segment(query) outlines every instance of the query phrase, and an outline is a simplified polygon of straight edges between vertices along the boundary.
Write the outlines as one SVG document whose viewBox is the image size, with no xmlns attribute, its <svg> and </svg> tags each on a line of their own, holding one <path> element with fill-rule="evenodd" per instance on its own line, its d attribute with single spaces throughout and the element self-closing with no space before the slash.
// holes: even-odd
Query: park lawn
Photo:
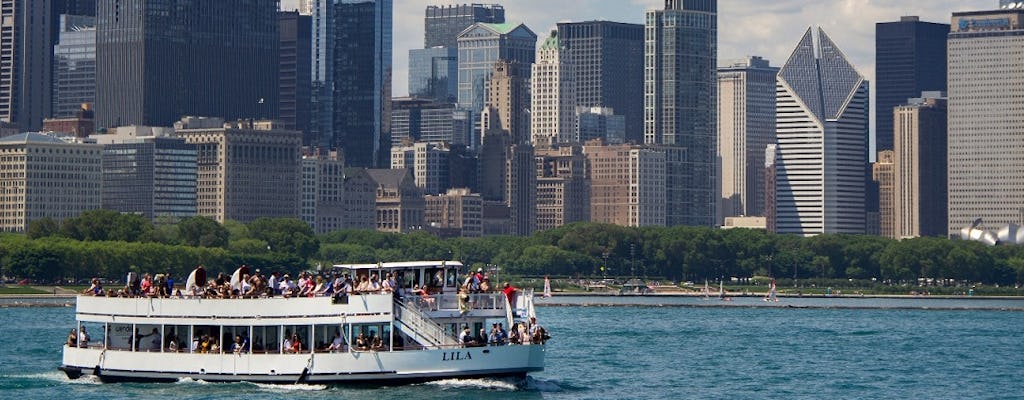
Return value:
<svg viewBox="0 0 1024 400">
<path fill-rule="evenodd" d="M 52 292 L 47 292 L 42 290 L 27 286 L 7 286 L 3 287 L 0 287 L 0 295 L 14 295 L 37 294 L 49 294 Z"/>
</svg>

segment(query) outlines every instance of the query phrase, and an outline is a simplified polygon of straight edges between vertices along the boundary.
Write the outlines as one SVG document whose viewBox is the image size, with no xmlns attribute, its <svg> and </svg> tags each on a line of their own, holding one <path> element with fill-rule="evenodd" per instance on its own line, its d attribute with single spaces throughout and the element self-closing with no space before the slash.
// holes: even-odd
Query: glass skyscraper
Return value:
<svg viewBox="0 0 1024 400">
<path fill-rule="evenodd" d="M 532 65 L 535 60 L 537 35 L 523 24 L 505 23 L 500 24 L 484 23 L 476 23 L 460 35 L 458 40 L 459 60 L 458 105 L 462 108 L 479 114 L 484 107 L 485 87 L 494 69 L 495 62 L 500 60 L 519 63 L 526 66 Z M 529 77 L 529 69 L 524 73 Z"/>
<path fill-rule="evenodd" d="M 114 141 L 114 143 L 103 146 L 103 208 L 125 213 L 137 213 L 149 219 L 167 217 L 175 220 L 197 215 L 197 147 L 193 144 L 187 144 L 181 139 L 154 137 Z"/>
<path fill-rule="evenodd" d="M 409 73 L 408 90 L 410 96 L 426 97 L 443 102 L 456 103 L 458 94 L 458 48 L 438 47 L 424 49 L 410 49 L 409 54 Z"/>
<path fill-rule="evenodd" d="M 185 115 L 213 116 L 228 119 L 274 117 L 278 91 L 278 33 L 277 2 L 264 0 L 98 0 L 97 5 L 97 88 L 96 113 L 97 125 L 106 127 L 132 125 L 168 126 Z"/>
<path fill-rule="evenodd" d="M 947 57 L 946 43 L 950 28 L 949 24 L 922 22 L 915 16 L 906 16 L 895 22 L 876 23 L 876 106 L 875 110 L 876 122 L 876 147 L 878 151 L 893 149 L 894 124 L 893 113 L 894 107 L 908 103 L 908 99 L 918 97 L 923 91 L 946 91 Z"/>
<path fill-rule="evenodd" d="M 392 0 L 320 0 L 313 5 L 313 85 L 312 130 L 320 147 L 344 150 L 346 165 L 371 168 L 387 162 L 390 145 L 389 133 L 392 61 Z"/>
<path fill-rule="evenodd" d="M 435 47 L 457 48 L 457 39 L 459 34 L 468 27 L 477 22 L 490 23 L 505 23 L 505 10 L 501 5 L 493 4 L 464 4 L 462 5 L 440 6 L 427 6 L 425 13 L 425 25 L 424 48 L 429 49 Z"/>
<path fill-rule="evenodd" d="M 718 197 L 716 178 L 717 92 L 717 0 L 666 0 L 664 10 L 649 10 L 646 15 L 644 97 L 644 139 L 647 144 L 675 147 L 681 149 L 668 151 L 666 174 L 666 224 L 671 225 L 714 226 L 716 218 L 715 209 Z"/>
<path fill-rule="evenodd" d="M 57 118 L 70 117 L 80 110 L 83 103 L 91 103 L 95 102 L 96 78 L 96 40 L 95 17 L 88 16 L 62 15 L 60 21 L 61 26 L 58 43 L 54 48 L 53 104 L 52 115 Z"/>
<path fill-rule="evenodd" d="M 643 143 L 644 109 L 643 105 L 644 87 L 644 25 L 604 21 L 589 21 L 576 23 L 561 23 L 557 24 L 559 42 L 562 48 L 562 61 L 572 67 L 575 84 L 575 106 L 609 108 L 616 114 L 624 117 L 626 140 L 635 143 Z"/>
</svg>

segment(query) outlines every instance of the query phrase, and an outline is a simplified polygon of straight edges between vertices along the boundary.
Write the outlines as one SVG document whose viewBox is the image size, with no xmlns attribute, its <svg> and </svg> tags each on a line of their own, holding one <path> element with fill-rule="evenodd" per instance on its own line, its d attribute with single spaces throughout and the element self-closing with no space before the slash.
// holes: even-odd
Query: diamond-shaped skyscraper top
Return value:
<svg viewBox="0 0 1024 400">
<path fill-rule="evenodd" d="M 838 118 L 842 111 L 846 101 L 864 79 L 849 62 L 841 51 L 822 29 L 809 28 L 800 40 L 788 61 L 779 73 L 779 77 L 787 83 L 820 121 Z"/>
</svg>

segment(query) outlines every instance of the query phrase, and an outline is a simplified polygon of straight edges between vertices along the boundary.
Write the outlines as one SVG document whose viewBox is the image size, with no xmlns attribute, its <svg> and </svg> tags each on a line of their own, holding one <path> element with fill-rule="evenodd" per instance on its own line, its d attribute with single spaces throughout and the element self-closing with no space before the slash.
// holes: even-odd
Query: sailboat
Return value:
<svg viewBox="0 0 1024 400">
<path fill-rule="evenodd" d="M 778 301 L 776 289 L 776 283 L 774 279 L 770 283 L 767 294 L 763 300 L 770 302 L 776 302 Z"/>
<path fill-rule="evenodd" d="M 550 281 L 549 277 L 545 276 L 544 287 L 544 291 L 543 296 L 544 298 L 548 298 L 552 297 Z"/>
<path fill-rule="evenodd" d="M 718 296 L 719 300 L 724 301 L 729 301 L 733 300 L 729 297 L 726 297 L 725 294 L 723 283 L 720 281 L 719 295 Z"/>
<path fill-rule="evenodd" d="M 708 300 L 709 298 L 710 289 L 709 289 L 707 280 L 705 280 L 705 284 L 703 290 L 703 300 Z"/>
</svg>

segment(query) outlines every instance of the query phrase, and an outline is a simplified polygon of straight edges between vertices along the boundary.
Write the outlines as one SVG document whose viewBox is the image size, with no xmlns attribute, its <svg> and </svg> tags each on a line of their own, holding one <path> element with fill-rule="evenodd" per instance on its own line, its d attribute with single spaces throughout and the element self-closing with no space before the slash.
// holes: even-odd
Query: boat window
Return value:
<svg viewBox="0 0 1024 400">
<path fill-rule="evenodd" d="M 225 353 L 234 352 L 234 344 L 237 339 L 241 339 L 243 346 L 243 352 L 248 352 L 250 349 L 249 326 L 224 326 L 222 329 L 221 343 Z"/>
<path fill-rule="evenodd" d="M 104 344 L 104 339 L 107 335 L 104 334 L 104 328 L 105 324 L 101 323 L 81 322 L 76 329 L 78 337 L 78 341 L 77 345 L 80 347 L 102 348 Z M 84 328 L 84 335 L 82 331 Z"/>
<path fill-rule="evenodd" d="M 291 325 L 284 327 L 284 338 L 282 341 L 282 351 L 288 353 L 291 349 L 284 347 L 284 343 L 292 344 L 292 339 L 297 335 L 301 343 L 300 348 L 300 352 L 309 350 L 310 336 L 310 326 L 306 325 Z"/>
<path fill-rule="evenodd" d="M 193 327 L 193 336 L 190 351 L 194 353 L 219 353 L 220 343 L 219 344 L 220 330 L 220 326 L 210 325 L 197 325 Z"/>
<path fill-rule="evenodd" d="M 255 353 L 261 353 L 265 352 L 270 353 L 280 353 L 280 346 L 279 346 L 281 339 L 279 335 L 280 330 L 278 326 L 254 326 L 253 328 L 251 349 Z"/>
<path fill-rule="evenodd" d="M 441 287 L 443 287 L 444 283 L 444 271 L 439 268 L 431 268 L 426 270 L 427 274 L 426 276 L 429 277 L 429 282 L 428 286 L 431 293 L 439 292 Z"/>
<path fill-rule="evenodd" d="M 445 286 L 449 288 L 454 288 L 458 286 L 458 282 L 459 278 L 458 274 L 458 270 L 454 268 L 446 270 L 446 282 Z"/>
<path fill-rule="evenodd" d="M 407 288 L 411 288 L 415 285 L 419 285 L 420 281 L 418 271 L 400 271 L 399 276 L 398 282 L 400 286 Z"/>
<path fill-rule="evenodd" d="M 133 328 L 132 324 L 116 323 L 112 323 L 108 325 L 108 335 L 107 349 L 116 350 L 132 350 L 133 341 Z"/>
<path fill-rule="evenodd" d="M 314 348 L 318 351 L 328 351 L 333 341 L 336 333 L 337 334 L 342 337 L 342 342 L 344 343 L 344 337 L 341 333 L 342 329 L 341 325 L 316 325 L 314 328 L 313 338 Z"/>
<path fill-rule="evenodd" d="M 135 326 L 134 340 L 135 350 L 138 351 L 147 352 L 160 351 L 162 342 L 161 325 L 139 324 Z"/>
<path fill-rule="evenodd" d="M 189 325 L 165 325 L 164 328 L 164 342 L 163 340 L 164 351 L 171 352 L 187 352 L 189 348 L 189 342 L 188 338 L 189 332 Z"/>
</svg>

